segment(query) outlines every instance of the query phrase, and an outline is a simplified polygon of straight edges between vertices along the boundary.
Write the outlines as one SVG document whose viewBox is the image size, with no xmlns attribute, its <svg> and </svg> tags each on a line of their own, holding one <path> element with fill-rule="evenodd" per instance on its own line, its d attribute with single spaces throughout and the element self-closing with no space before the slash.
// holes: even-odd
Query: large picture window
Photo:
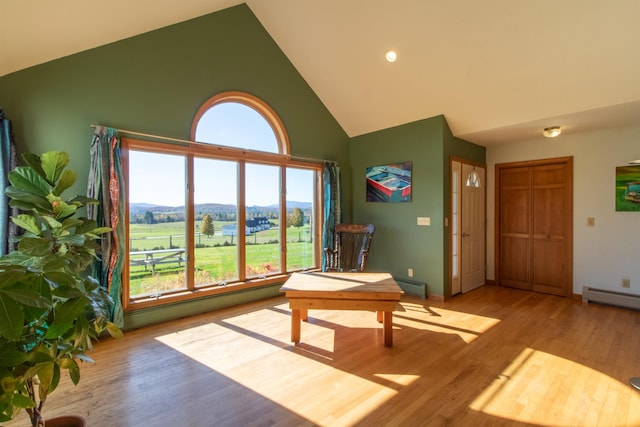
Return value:
<svg viewBox="0 0 640 427">
<path fill-rule="evenodd" d="M 277 283 L 289 272 L 316 268 L 320 265 L 321 219 L 321 165 L 291 159 L 288 138 L 282 122 L 271 108 L 259 99 L 245 93 L 227 92 L 208 99 L 196 113 L 192 128 L 191 141 L 160 142 L 123 138 L 124 167 L 127 172 L 128 218 L 128 260 L 125 276 L 125 308 L 142 307 L 180 299 L 187 299 L 246 287 Z"/>
</svg>

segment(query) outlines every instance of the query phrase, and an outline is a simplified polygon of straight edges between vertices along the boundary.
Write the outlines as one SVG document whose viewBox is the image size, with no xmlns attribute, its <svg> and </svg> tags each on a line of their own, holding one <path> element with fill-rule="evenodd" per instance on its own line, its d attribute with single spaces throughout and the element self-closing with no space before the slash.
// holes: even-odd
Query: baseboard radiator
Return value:
<svg viewBox="0 0 640 427">
<path fill-rule="evenodd" d="M 400 288 L 407 294 L 410 295 L 417 296 L 423 299 L 427 298 L 427 287 L 426 283 L 420 282 L 414 280 L 403 278 L 394 278 Z"/>
<path fill-rule="evenodd" d="M 633 309 L 640 310 L 640 295 L 636 295 L 632 294 L 606 290 L 592 288 L 585 286 L 582 293 L 582 302 L 593 302 L 610 305 Z"/>
</svg>

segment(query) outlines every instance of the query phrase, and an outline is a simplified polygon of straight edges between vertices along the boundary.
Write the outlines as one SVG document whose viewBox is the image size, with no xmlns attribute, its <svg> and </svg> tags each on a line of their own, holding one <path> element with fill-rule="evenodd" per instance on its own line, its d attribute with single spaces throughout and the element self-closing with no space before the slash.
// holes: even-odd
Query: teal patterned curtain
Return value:
<svg viewBox="0 0 640 427">
<path fill-rule="evenodd" d="M 17 165 L 16 152 L 12 131 L 11 121 L 5 118 L 4 114 L 4 110 L 0 110 L 0 255 L 5 255 L 13 249 L 13 238 L 15 234 L 15 228 L 10 220 L 10 216 L 13 210 L 9 205 L 9 199 L 5 194 L 5 190 L 9 184 L 8 179 L 8 173 Z"/>
<path fill-rule="evenodd" d="M 96 126 L 90 148 L 91 158 L 87 196 L 101 201 L 98 206 L 90 205 L 87 208 L 88 217 L 97 221 L 99 226 L 110 227 L 112 232 L 101 239 L 101 259 L 94 266 L 93 274 L 100 282 L 103 287 L 108 290 L 114 302 L 111 320 L 120 327 L 124 327 L 124 319 L 122 303 L 122 275 L 125 253 L 124 194 L 124 183 L 122 171 L 120 141 L 117 130 L 100 126 Z"/>
<path fill-rule="evenodd" d="M 336 163 L 330 162 L 324 164 L 323 176 L 324 196 L 324 225 L 322 237 L 323 248 L 334 248 L 334 233 L 335 225 L 341 222 L 341 187 L 340 170 Z M 325 253 L 323 250 L 322 261 L 322 271 L 327 271 L 328 265 L 328 261 Z"/>
</svg>

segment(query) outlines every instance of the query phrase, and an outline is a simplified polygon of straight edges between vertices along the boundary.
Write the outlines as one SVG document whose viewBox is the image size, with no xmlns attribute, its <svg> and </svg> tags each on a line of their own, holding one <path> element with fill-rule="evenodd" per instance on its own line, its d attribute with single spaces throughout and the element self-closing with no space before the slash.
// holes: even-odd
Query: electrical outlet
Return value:
<svg viewBox="0 0 640 427">
<path fill-rule="evenodd" d="M 412 278 L 413 276 L 413 270 L 414 269 L 410 268 L 408 269 L 408 273 L 407 273 L 409 278 Z"/>
<path fill-rule="evenodd" d="M 626 277 L 623 277 L 622 280 L 622 287 L 625 288 L 630 288 L 630 278 Z"/>
</svg>

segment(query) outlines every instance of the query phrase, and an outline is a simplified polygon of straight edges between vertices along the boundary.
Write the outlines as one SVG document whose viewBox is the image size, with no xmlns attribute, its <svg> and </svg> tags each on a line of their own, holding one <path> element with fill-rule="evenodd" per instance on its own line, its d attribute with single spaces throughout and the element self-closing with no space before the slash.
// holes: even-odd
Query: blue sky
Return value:
<svg viewBox="0 0 640 427">
<path fill-rule="evenodd" d="M 145 203 L 169 206 L 183 206 L 185 197 L 184 158 L 174 155 L 147 153 L 132 151 L 130 155 L 130 203 Z M 236 204 L 237 190 L 237 166 L 234 162 L 209 159 L 198 159 L 195 163 L 195 203 L 213 203 Z M 263 165 L 247 164 L 247 174 L 246 205 L 264 206 L 278 204 L 278 172 L 276 167 Z M 287 175 L 287 199 L 291 201 L 313 202 L 313 171 L 289 168 Z"/>
<path fill-rule="evenodd" d="M 131 151 L 129 157 L 130 167 L 129 178 L 130 203 L 145 203 L 169 206 L 184 206 L 185 190 L 185 166 L 184 157 L 173 155 Z M 202 116 L 196 135 L 196 140 L 211 142 L 215 144 L 256 149 L 262 151 L 277 152 L 277 143 L 273 131 L 261 115 L 251 108 L 237 103 L 224 103 L 216 106 Z M 236 204 L 237 192 L 237 166 L 235 162 L 212 159 L 196 159 L 194 172 L 195 188 L 195 204 L 210 203 Z M 278 167 L 266 165 L 247 164 L 246 177 L 246 206 L 263 206 L 278 204 Z M 289 168 L 287 174 L 287 199 L 291 201 L 313 202 L 313 171 Z"/>
</svg>

